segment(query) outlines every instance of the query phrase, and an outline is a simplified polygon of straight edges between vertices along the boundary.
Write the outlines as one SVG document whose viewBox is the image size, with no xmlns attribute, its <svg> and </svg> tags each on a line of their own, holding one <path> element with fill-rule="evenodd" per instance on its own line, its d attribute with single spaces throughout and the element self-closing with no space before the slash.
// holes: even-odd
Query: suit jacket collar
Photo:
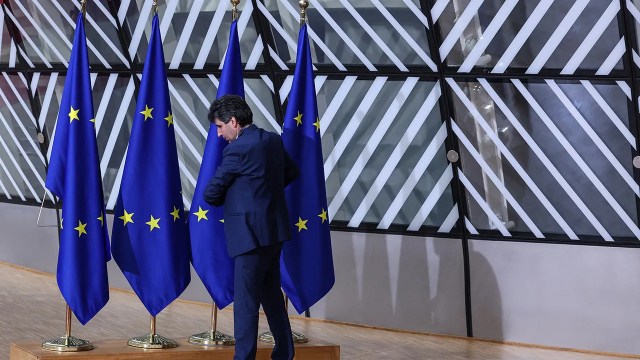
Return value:
<svg viewBox="0 0 640 360">
<path fill-rule="evenodd" d="M 258 127 L 254 124 L 253 123 L 251 124 L 242 130 L 242 131 L 238 137 L 243 136 L 245 133 L 250 132 L 251 132 L 258 129 Z"/>
</svg>

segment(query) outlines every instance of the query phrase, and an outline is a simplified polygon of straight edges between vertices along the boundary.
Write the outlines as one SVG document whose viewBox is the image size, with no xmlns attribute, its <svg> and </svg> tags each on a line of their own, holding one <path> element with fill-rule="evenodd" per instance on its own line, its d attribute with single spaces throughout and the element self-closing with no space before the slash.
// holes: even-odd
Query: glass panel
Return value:
<svg viewBox="0 0 640 360">
<path fill-rule="evenodd" d="M 637 222 L 636 195 L 640 192 L 633 176 L 632 157 L 636 141 L 629 129 L 630 92 L 626 83 L 579 81 L 552 81 L 523 83 L 518 80 L 489 82 L 484 79 L 467 82 L 457 82 L 447 79 L 453 94 L 455 111 L 453 127 L 460 141 L 462 170 L 468 181 L 465 185 L 469 202 L 469 220 L 477 230 L 498 230 L 509 237 L 511 231 L 533 233 L 539 238 L 544 233 L 563 234 L 576 240 L 580 236 L 600 236 L 611 241 L 613 237 L 640 237 Z"/>
<path fill-rule="evenodd" d="M 15 0 L 7 4 L 9 18 L 13 21 L 17 21 L 17 31 L 21 41 L 17 44 L 23 48 L 27 55 L 30 63 L 50 68 L 56 64 L 63 64 L 67 66 L 72 46 L 77 16 L 80 10 L 80 2 L 53 0 L 47 1 L 35 0 L 31 1 L 21 0 Z M 113 66 L 128 66 L 129 61 L 122 49 L 117 32 L 117 23 L 109 11 L 109 0 L 94 0 L 87 2 L 87 16 L 85 25 L 90 64 L 107 69 Z"/>
<path fill-rule="evenodd" d="M 11 36 L 8 30 L 9 25 L 5 22 L 3 20 L 0 24 L 0 64 L 6 67 L 13 68 L 16 66 L 17 56 L 17 48 L 14 41 Z M 5 7 L 0 5 L 0 18 L 5 19 Z"/>
<path fill-rule="evenodd" d="M 626 49 L 618 18 L 621 14 L 619 2 L 613 1 L 568 2 L 564 1 L 501 1 L 455 0 L 449 3 L 437 20 L 443 38 L 440 48 L 441 55 L 449 66 L 460 66 L 460 72 L 467 72 L 474 68 L 490 69 L 495 73 L 502 73 L 511 69 L 525 70 L 529 74 L 536 74 L 545 69 L 559 70 L 563 74 L 572 74 L 579 70 L 605 75 L 614 70 L 623 70 L 622 58 Z"/>
<path fill-rule="evenodd" d="M 335 220 L 348 222 L 348 226 L 357 227 L 364 222 L 385 230 L 393 226 L 416 231 L 424 225 L 440 227 L 454 206 L 450 188 L 451 176 L 445 154 L 446 127 L 442 123 L 439 109 L 440 87 L 436 82 L 413 77 L 402 80 L 392 80 L 385 78 L 370 80 L 349 77 L 342 79 L 328 79 L 318 76 L 316 81 L 327 186 L 330 217 Z"/>
<path fill-rule="evenodd" d="M 164 48 L 165 59 L 172 69 L 178 68 L 182 64 L 187 64 L 201 70 L 205 65 L 212 64 L 218 65 L 222 62 L 228 43 L 231 20 L 231 6 L 229 1 L 206 1 L 180 0 L 182 1 L 159 2 L 158 11 Z M 128 30 L 131 43 L 129 51 L 135 58 L 136 63 L 142 62 L 146 54 L 151 26 L 151 2 L 144 0 L 121 3 L 130 5 L 127 9 L 120 9 L 120 13 L 125 14 L 123 27 Z M 240 16 L 238 26 L 242 62 L 252 64 L 261 63 L 262 46 L 262 39 L 258 37 L 252 17 L 253 7 L 251 1 L 242 1 L 238 7 Z"/>
<path fill-rule="evenodd" d="M 393 65 L 406 72 L 406 66 L 415 65 L 428 65 L 432 71 L 437 71 L 429 55 L 427 36 L 427 20 L 420 10 L 419 1 L 386 0 L 383 4 L 377 0 L 361 2 L 352 5 L 347 1 L 327 1 L 311 2 L 308 13 L 313 60 L 315 64 L 334 65 L 340 70 L 346 70 L 343 66 L 354 65 L 365 65 L 370 70 L 375 70 L 375 65 Z M 266 8 L 259 9 L 270 22 L 276 45 L 277 61 L 294 64 L 299 27 L 299 7 L 287 1 L 281 0 L 266 0 Z"/>
<path fill-rule="evenodd" d="M 44 158 L 39 148 L 37 140 L 37 132 L 36 123 L 31 111 L 29 104 L 28 90 L 25 78 L 21 75 L 10 75 L 3 73 L 0 80 L 0 193 L 8 198 L 16 200 L 33 200 L 40 202 L 44 193 Z"/>
</svg>

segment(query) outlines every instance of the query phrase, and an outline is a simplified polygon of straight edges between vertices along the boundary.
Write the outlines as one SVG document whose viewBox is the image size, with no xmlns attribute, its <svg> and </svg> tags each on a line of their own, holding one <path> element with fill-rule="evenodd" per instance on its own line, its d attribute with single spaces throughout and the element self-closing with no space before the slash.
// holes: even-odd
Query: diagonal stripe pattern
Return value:
<svg viewBox="0 0 640 360">
<path fill-rule="evenodd" d="M 455 222 L 448 214 L 454 205 L 451 193 L 452 169 L 446 165 L 444 143 L 447 136 L 446 126 L 440 119 L 438 103 L 441 95 L 439 82 L 429 82 L 413 77 L 397 80 L 380 77 L 372 81 L 353 76 L 338 80 L 316 76 L 316 90 L 321 117 L 319 130 L 325 143 L 324 166 L 329 204 L 329 218 L 355 228 L 364 224 L 382 229 L 399 228 L 409 231 L 419 231 L 424 226 L 434 226 L 447 233 L 454 228 Z M 280 92 L 284 99 L 289 92 L 290 83 L 285 82 Z M 338 120 L 348 117 L 349 123 Z"/>
<path fill-rule="evenodd" d="M 495 229 L 505 236 L 504 231 L 530 232 L 540 239 L 546 237 L 539 229 L 553 229 L 576 241 L 583 236 L 599 236 L 606 241 L 613 241 L 616 236 L 632 237 L 640 240 L 635 201 L 639 191 L 637 182 L 633 179 L 630 156 L 637 140 L 629 129 L 629 120 L 625 110 L 631 101 L 625 94 L 625 86 L 611 82 L 607 83 L 586 81 L 574 82 L 554 80 L 528 83 L 514 79 L 510 83 L 494 82 L 481 78 L 474 82 L 457 82 L 448 77 L 447 84 L 455 99 L 455 111 L 452 127 L 461 146 L 462 168 L 466 180 L 461 179 L 470 200 L 470 229 Z M 508 203 L 508 218 L 502 218 L 497 224 L 495 214 L 500 212 L 488 200 L 491 195 L 487 190 L 489 183 L 497 187 Z M 493 168 L 484 161 L 493 155 L 486 152 L 480 144 L 487 141 L 495 144 L 504 158 L 497 168 Z M 468 93 L 476 93 L 476 98 L 485 101 L 473 101 Z M 520 94 L 519 99 L 512 96 L 513 92 Z M 496 176 L 496 171 L 503 174 L 502 178 Z M 488 125 L 492 122 L 498 125 L 494 128 Z M 488 107 L 495 111 L 487 112 Z"/>
<path fill-rule="evenodd" d="M 186 66 L 193 69 L 203 69 L 206 64 L 221 64 L 224 58 L 231 20 L 231 6 L 229 1 L 179 0 L 170 0 L 165 2 L 159 2 L 158 12 L 161 23 L 161 32 L 166 53 L 166 61 L 170 69 L 176 69 Z M 137 65 L 143 60 L 147 47 L 147 40 L 150 29 L 150 20 L 152 16 L 152 1 L 121 1 L 118 11 L 118 19 L 124 27 L 130 29 L 131 39 L 127 52 Z M 254 7 L 251 1 L 241 1 L 238 7 L 240 18 L 238 22 L 239 39 L 242 49 L 242 62 L 250 69 L 255 68 L 256 64 L 263 62 L 261 51 L 262 42 L 258 37 L 253 20 Z M 250 61 L 252 54 L 254 59 Z"/>
<path fill-rule="evenodd" d="M 432 19 L 442 34 L 443 40 L 439 47 L 440 57 L 447 66 L 457 67 L 457 72 L 466 73 L 476 69 L 487 69 L 496 74 L 501 74 L 513 69 L 530 74 L 538 74 L 545 70 L 553 69 L 563 75 L 568 75 L 583 72 L 605 76 L 615 70 L 623 70 L 624 38 L 619 29 L 623 25 L 620 0 L 577 0 L 573 2 L 546 0 L 535 2 L 520 0 L 493 1 L 475 0 L 455 1 L 437 0 L 431 8 Z M 639 13 L 636 7 L 628 0 L 627 5 L 637 22 Z"/>
<path fill-rule="evenodd" d="M 428 20 L 412 0 L 394 0 L 382 2 L 378 0 L 355 1 L 351 0 L 341 0 L 336 4 L 325 1 L 314 2 L 308 10 L 308 18 L 313 19 L 309 24 L 310 45 L 314 54 L 314 65 L 322 65 L 342 71 L 347 71 L 350 66 L 363 66 L 370 71 L 378 71 L 380 66 L 389 66 L 401 72 L 409 72 L 409 66 L 420 66 L 432 71 L 437 71 L 437 66 L 429 54 L 427 38 Z M 298 30 L 299 10 L 284 0 L 274 0 L 263 4 L 258 2 L 259 12 L 269 21 L 277 47 L 272 55 L 273 61 L 281 61 L 292 66 L 296 56 L 295 38 Z"/>
<path fill-rule="evenodd" d="M 11 7 L 4 3 L 2 9 L 19 32 L 18 37 L 24 41 L 18 45 L 28 62 L 35 64 L 41 63 L 50 68 L 57 63 L 66 67 L 71 50 L 71 40 L 75 27 L 75 17 L 81 11 L 80 2 L 57 0 L 16 0 L 11 2 Z M 89 1 L 86 23 L 88 37 L 89 59 L 92 64 L 97 64 L 106 69 L 110 69 L 114 67 L 128 67 L 129 61 L 125 56 L 118 41 L 117 26 L 114 18 L 108 10 L 108 3 L 104 0 Z"/>
</svg>

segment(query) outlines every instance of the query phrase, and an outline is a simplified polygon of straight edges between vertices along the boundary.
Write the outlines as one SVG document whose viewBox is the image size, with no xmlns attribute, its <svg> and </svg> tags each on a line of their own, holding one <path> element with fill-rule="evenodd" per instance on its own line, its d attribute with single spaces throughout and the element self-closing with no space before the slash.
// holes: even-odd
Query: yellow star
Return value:
<svg viewBox="0 0 640 360">
<path fill-rule="evenodd" d="M 94 129 L 95 127 L 95 121 L 96 123 L 95 119 L 94 117 L 94 119 L 90 119 L 90 123 L 91 121 L 94 125 Z"/>
<path fill-rule="evenodd" d="M 144 120 L 146 121 L 149 118 L 153 118 L 151 113 L 153 109 L 154 108 L 149 108 L 146 104 L 145 106 L 145 110 L 141 112 L 139 112 L 145 116 Z"/>
<path fill-rule="evenodd" d="M 132 215 L 133 217 L 134 213 L 129 213 L 125 210 L 124 209 L 124 214 L 125 215 L 118 217 L 124 221 L 124 226 L 126 226 L 126 224 L 130 222 L 130 223 L 134 223 L 132 219 Z"/>
<path fill-rule="evenodd" d="M 83 233 L 86 234 L 87 234 L 86 229 L 85 229 L 87 225 L 86 222 L 84 225 L 79 219 L 79 223 L 78 227 L 73 228 L 78 231 L 79 235 L 78 233 L 79 238 Z"/>
<path fill-rule="evenodd" d="M 318 117 L 317 120 L 317 121 L 312 124 L 316 127 L 316 132 L 319 132 L 320 128 L 320 121 Z"/>
<path fill-rule="evenodd" d="M 100 220 L 101 224 L 101 228 L 103 225 L 103 220 L 104 222 L 103 213 L 101 213 L 101 215 L 96 219 Z"/>
<path fill-rule="evenodd" d="M 303 114 L 301 114 L 298 110 L 298 115 L 295 117 L 294 118 L 296 121 L 297 125 L 303 124 L 302 123 L 302 118 Z"/>
<path fill-rule="evenodd" d="M 167 117 L 165 118 L 164 118 L 168 123 L 168 128 L 172 123 L 173 125 L 173 115 L 169 112 Z"/>
<path fill-rule="evenodd" d="M 207 216 L 205 215 L 207 214 L 209 210 L 204 210 L 200 207 L 199 206 L 199 211 L 194 213 L 198 218 L 198 222 L 203 219 L 208 220 Z"/>
<path fill-rule="evenodd" d="M 155 228 L 161 229 L 158 223 L 160 220 L 160 218 L 156 219 L 151 215 L 150 219 L 151 220 L 145 223 L 146 224 L 150 226 L 150 231 L 151 231 Z"/>
<path fill-rule="evenodd" d="M 69 115 L 70 119 L 70 123 L 74 122 L 72 121 L 74 120 L 79 120 L 78 114 L 79 110 L 78 108 L 77 110 L 72 107 L 71 106 L 71 110 L 68 115 Z"/>
<path fill-rule="evenodd" d="M 178 209 L 174 206 L 173 210 L 170 214 L 174 217 L 174 222 L 178 219 L 180 218 L 179 213 L 179 209 Z"/>
<path fill-rule="evenodd" d="M 224 219 L 220 219 L 222 220 L 219 220 L 220 222 L 224 224 Z"/>
<path fill-rule="evenodd" d="M 323 208 L 322 207 L 322 211 L 318 216 L 322 219 L 322 223 L 324 223 L 327 219 L 327 213 L 325 209 Z"/>
<path fill-rule="evenodd" d="M 297 223 L 295 224 L 298 228 L 299 233 L 302 229 L 308 230 L 307 229 L 306 224 L 308 220 L 302 220 L 299 216 L 299 219 Z"/>
</svg>

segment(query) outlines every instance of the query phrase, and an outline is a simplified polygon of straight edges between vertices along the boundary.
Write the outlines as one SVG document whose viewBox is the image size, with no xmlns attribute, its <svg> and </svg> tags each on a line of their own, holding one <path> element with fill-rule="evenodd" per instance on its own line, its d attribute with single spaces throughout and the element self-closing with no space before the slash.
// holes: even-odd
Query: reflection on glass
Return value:
<svg viewBox="0 0 640 360">
<path fill-rule="evenodd" d="M 76 20 L 80 10 L 80 2 L 74 1 L 30 1 L 18 0 L 10 2 L 5 2 L 9 19 L 17 22 L 14 38 L 18 47 L 24 50 L 30 66 L 43 65 L 49 68 L 57 63 L 67 65 L 71 50 Z M 105 0 L 88 1 L 85 25 L 87 33 L 87 42 L 89 50 L 89 60 L 92 65 L 104 68 L 129 65 L 123 51 L 117 33 L 117 24 L 110 12 L 109 2 Z"/>
<path fill-rule="evenodd" d="M 460 67 L 459 72 L 467 72 L 474 68 L 490 69 L 494 73 L 502 73 L 510 69 L 523 70 L 530 74 L 536 74 L 545 69 L 557 69 L 563 74 L 572 74 L 578 70 L 587 70 L 603 75 L 623 68 L 624 41 L 618 20 L 619 3 L 603 1 L 579 2 L 552 1 L 484 1 L 455 0 L 447 3 L 446 7 L 437 13 L 436 24 L 440 29 L 443 39 L 439 53 L 449 66 Z"/>
<path fill-rule="evenodd" d="M 307 10 L 311 32 L 311 44 L 314 63 L 333 65 L 344 71 L 343 65 L 365 65 L 371 70 L 375 70 L 375 65 L 394 65 L 406 72 L 405 65 L 426 65 L 432 62 L 428 54 L 427 31 L 427 20 L 419 9 L 419 2 L 406 2 L 399 0 L 389 0 L 382 2 L 376 1 L 353 4 L 347 1 L 321 1 L 312 3 Z M 276 43 L 276 53 L 281 61 L 292 64 L 295 60 L 296 43 L 299 27 L 299 7 L 284 0 L 267 0 L 265 12 L 270 22 Z"/>
<path fill-rule="evenodd" d="M 187 64 L 201 70 L 206 64 L 221 64 L 227 47 L 231 22 L 231 6 L 229 0 L 198 2 L 191 0 L 180 0 L 182 1 L 158 2 L 158 12 L 165 55 L 165 59 L 172 69 L 178 68 L 182 64 Z M 134 61 L 139 63 L 145 58 L 151 26 L 151 2 L 140 0 L 130 3 L 125 20 L 125 27 L 130 32 L 131 42 L 129 52 L 135 57 Z M 261 58 L 262 40 L 258 38 L 252 17 L 253 7 L 251 1 L 242 1 L 238 7 L 240 15 L 238 26 L 242 59 L 243 63 L 257 63 Z"/>
<path fill-rule="evenodd" d="M 506 231 L 533 233 L 539 238 L 544 233 L 562 234 L 575 239 L 582 235 L 599 236 L 605 239 L 617 236 L 635 236 L 639 234 L 635 199 L 638 188 L 632 176 L 631 155 L 636 142 L 628 127 L 627 98 L 624 84 L 591 82 L 555 81 L 524 83 L 518 80 L 490 82 L 482 78 L 477 82 L 448 82 L 454 98 L 454 128 L 461 129 L 456 134 L 460 141 L 462 171 L 469 182 L 466 186 L 470 221 L 477 230 L 501 229 L 494 219 L 498 218 Z M 500 208 L 491 200 L 496 198 L 505 199 Z M 487 145 L 495 150 L 487 152 Z"/>
<path fill-rule="evenodd" d="M 44 193 L 44 158 L 40 152 L 36 138 L 37 130 L 35 120 L 30 112 L 27 87 L 19 76 L 3 74 L 0 78 L 0 126 L 0 191 L 6 198 L 26 200 L 33 200 L 40 202 Z"/>
<path fill-rule="evenodd" d="M 439 89 L 434 82 L 409 78 L 403 81 L 380 78 L 373 80 L 360 80 L 351 77 L 341 80 L 325 80 L 318 90 L 318 99 L 329 205 L 329 215 L 333 220 L 344 221 L 353 228 L 366 223 L 381 228 L 399 227 L 406 229 L 419 230 L 423 225 L 439 227 L 454 206 L 449 185 L 451 178 L 442 175 L 450 173 L 446 159 L 444 141 L 446 130 L 441 120 L 438 105 Z"/>
</svg>

